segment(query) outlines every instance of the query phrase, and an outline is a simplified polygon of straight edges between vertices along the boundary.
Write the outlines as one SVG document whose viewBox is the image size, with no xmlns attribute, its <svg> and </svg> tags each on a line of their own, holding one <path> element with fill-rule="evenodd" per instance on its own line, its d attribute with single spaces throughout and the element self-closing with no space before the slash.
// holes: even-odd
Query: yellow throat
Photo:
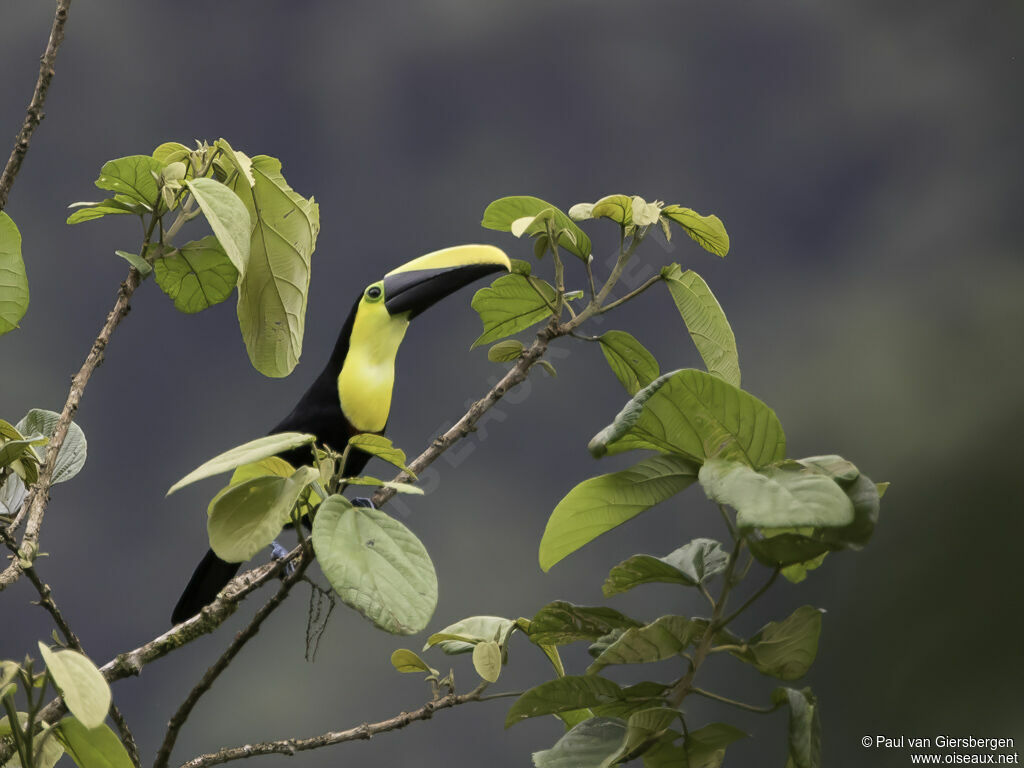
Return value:
<svg viewBox="0 0 1024 768">
<path fill-rule="evenodd" d="M 338 391 L 342 411 L 349 422 L 360 432 L 379 432 L 383 430 L 388 419 L 394 382 L 396 354 L 410 322 L 406 315 L 390 316 L 382 301 L 372 303 L 363 298 L 357 310 L 347 353 L 338 378 Z"/>
</svg>

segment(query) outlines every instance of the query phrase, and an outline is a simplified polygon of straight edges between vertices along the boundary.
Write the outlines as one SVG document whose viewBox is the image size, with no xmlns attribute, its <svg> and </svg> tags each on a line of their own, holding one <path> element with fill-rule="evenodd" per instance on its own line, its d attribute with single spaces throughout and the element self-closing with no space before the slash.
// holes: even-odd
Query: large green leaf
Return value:
<svg viewBox="0 0 1024 768">
<path fill-rule="evenodd" d="M 250 260 L 250 232 L 251 226 L 250 213 L 236 194 L 228 187 L 213 179 L 205 177 L 186 181 L 187 185 L 211 227 L 218 242 L 238 274 L 240 280 L 244 280 Z"/>
<path fill-rule="evenodd" d="M 675 732 L 669 731 L 670 726 L 682 715 L 678 710 L 665 706 L 649 706 L 630 713 L 628 718 L 626 736 L 618 753 L 613 759 L 611 763 L 624 762 L 646 752 L 655 742 L 665 737 L 675 739 Z"/>
<path fill-rule="evenodd" d="M 516 622 L 506 618 L 491 616 L 475 616 L 458 621 L 431 635 L 423 647 L 424 651 L 436 645 L 445 653 L 450 655 L 471 652 L 477 643 L 494 640 L 503 645 L 516 627 Z"/>
<path fill-rule="evenodd" d="M 494 200 L 485 210 L 481 224 L 486 228 L 502 231 L 512 231 L 512 223 L 527 217 L 534 217 L 546 211 L 552 211 L 555 229 L 560 232 L 558 242 L 561 247 L 586 260 L 591 255 L 591 243 L 589 238 L 574 221 L 559 209 L 546 201 L 530 196 L 511 196 Z"/>
<path fill-rule="evenodd" d="M 74 718 L 69 717 L 60 721 L 57 732 L 62 744 L 79 768 L 133 768 L 132 761 L 120 740 L 108 726 L 104 725 L 90 729 Z"/>
<path fill-rule="evenodd" d="M 830 477 L 803 467 L 795 462 L 770 467 L 758 472 L 742 461 L 715 459 L 707 460 L 700 470 L 699 479 L 709 498 L 717 502 L 731 506 L 737 511 L 737 524 L 742 527 L 775 528 L 804 526 L 825 527 L 846 526 L 855 520 L 853 504 L 840 486 Z"/>
<path fill-rule="evenodd" d="M 678 456 L 660 455 L 643 460 L 629 469 L 588 479 L 577 485 L 559 502 L 549 519 L 539 547 L 539 560 L 541 568 L 546 571 L 562 559 L 602 534 L 631 519 L 640 513 L 682 491 L 695 481 L 698 468 L 693 462 Z"/>
<path fill-rule="evenodd" d="M 616 630 L 624 630 L 641 626 L 639 622 L 611 608 L 600 606 L 579 606 L 563 601 L 555 601 L 543 607 L 530 621 L 528 632 L 530 640 L 536 644 L 558 646 L 582 640 L 596 640 Z"/>
<path fill-rule="evenodd" d="M 53 651 L 40 641 L 38 646 L 49 675 L 60 690 L 69 711 L 87 728 L 96 728 L 104 722 L 111 705 L 111 694 L 109 686 L 95 665 L 81 653 L 70 649 Z"/>
<path fill-rule="evenodd" d="M 568 731 L 549 749 L 533 753 L 532 758 L 535 768 L 607 768 L 610 762 L 619 751 L 626 734 L 626 724 L 618 719 L 599 717 L 591 717 L 575 725 Z"/>
<path fill-rule="evenodd" d="M 699 537 L 662 558 L 641 554 L 629 558 L 612 569 L 602 588 L 605 596 L 621 593 L 641 584 L 657 582 L 681 584 L 687 586 L 698 586 L 726 568 L 728 561 L 728 555 L 717 541 Z"/>
<path fill-rule="evenodd" d="M 786 704 L 790 712 L 788 734 L 788 766 L 795 768 L 821 768 L 821 728 L 819 706 L 816 698 L 808 687 L 798 691 L 794 689 L 779 687 L 772 693 L 772 700 L 777 706 Z"/>
<path fill-rule="evenodd" d="M 870 540 L 878 520 L 880 507 L 880 498 L 877 485 L 863 474 L 858 474 L 857 478 L 844 486 L 844 491 L 853 506 L 853 521 L 848 525 L 837 528 L 828 528 L 821 532 L 822 539 L 835 547 L 859 550 Z"/>
<path fill-rule="evenodd" d="M 718 217 L 713 215 L 703 216 L 691 209 L 675 205 L 666 205 L 660 215 L 680 225 L 688 235 L 706 250 L 716 255 L 724 257 L 729 251 L 729 237 L 722 222 Z"/>
<path fill-rule="evenodd" d="M 251 441 L 231 449 L 209 460 L 174 484 L 168 491 L 167 496 L 183 487 L 203 479 L 225 472 L 233 470 L 245 464 L 252 463 L 301 446 L 312 444 L 316 439 L 315 435 L 293 432 L 273 434 Z"/>
<path fill-rule="evenodd" d="M 717 377 L 695 369 L 684 369 L 665 374 L 637 393 L 609 425 L 592 439 L 588 447 L 595 457 L 636 449 L 652 449 L 660 452 L 680 454 L 701 462 L 710 457 L 730 458 L 747 463 L 756 468 L 781 460 L 785 454 L 785 436 L 774 411 L 757 398 Z"/>
<path fill-rule="evenodd" d="M 741 651 L 731 651 L 732 655 L 752 665 L 765 675 L 784 680 L 795 680 L 806 674 L 816 656 L 821 629 L 823 611 L 811 606 L 802 606 L 782 622 L 770 622 L 746 642 Z"/>
<path fill-rule="evenodd" d="M 75 422 L 71 422 L 55 462 L 52 477 L 52 484 L 66 482 L 78 474 L 86 462 L 88 445 L 83 431 Z M 41 434 L 49 441 L 53 436 L 60 418 L 60 413 L 43 409 L 31 409 L 15 427 L 24 434 Z M 35 445 L 35 451 L 41 462 L 45 459 L 47 445 Z"/>
<path fill-rule="evenodd" d="M 709 373 L 719 377 L 736 387 L 740 387 L 740 371 L 735 337 L 722 308 L 706 283 L 699 275 L 691 270 L 682 271 L 677 263 L 662 270 L 662 276 Z"/>
<path fill-rule="evenodd" d="M 616 683 L 595 675 L 583 677 L 567 676 L 548 681 L 525 692 L 508 711 L 505 723 L 506 728 L 527 718 L 580 709 L 614 702 L 623 698 L 623 691 Z"/>
<path fill-rule="evenodd" d="M 698 640 L 706 628 L 706 623 L 692 620 L 682 616 L 669 615 L 661 617 L 645 626 L 628 629 L 613 643 L 600 654 L 587 670 L 589 676 L 612 664 L 630 664 L 655 662 L 678 655 Z"/>
<path fill-rule="evenodd" d="M 638 390 L 646 386 L 659 376 L 660 372 L 657 360 L 641 343 L 628 333 L 621 331 L 611 330 L 598 337 L 602 352 L 613 372 L 630 395 L 635 395 Z"/>
<path fill-rule="evenodd" d="M 370 455 L 379 458 L 405 472 L 415 479 L 415 475 L 406 465 L 406 455 L 402 450 L 393 446 L 392 441 L 383 436 L 370 433 L 364 433 L 353 436 L 349 441 L 350 446 Z"/>
<path fill-rule="evenodd" d="M 22 240 L 19 230 L 11 218 L 0 210 L 0 335 L 15 329 L 27 310 L 29 303 L 29 289 L 21 249 Z"/>
<path fill-rule="evenodd" d="M 490 285 L 477 291 L 470 304 L 479 315 L 483 324 L 483 333 L 473 343 L 472 348 L 486 344 L 526 329 L 550 316 L 551 310 L 547 303 L 555 304 L 556 291 L 545 281 L 516 274 L 501 276 Z"/>
<path fill-rule="evenodd" d="M 174 302 L 176 309 L 187 314 L 196 313 L 225 300 L 235 287 L 238 276 L 237 270 L 215 236 L 209 236 L 197 241 L 189 242 L 169 255 L 156 259 L 153 265 L 157 284 Z"/>
<path fill-rule="evenodd" d="M 314 521 L 312 537 L 315 550 L 325 576 L 345 603 L 354 608 L 379 627 L 394 634 L 413 634 L 424 629 L 432 616 L 437 602 L 437 577 L 428 553 L 417 537 L 399 521 L 376 509 L 352 506 L 343 496 L 333 495 L 321 504 Z"/>
<path fill-rule="evenodd" d="M 145 205 L 150 211 L 155 208 L 158 198 L 158 186 L 153 174 L 159 175 L 163 168 L 162 163 L 147 155 L 133 155 L 109 161 L 102 166 L 99 177 L 95 183 L 98 188 L 114 192 Z"/>
<path fill-rule="evenodd" d="M 68 216 L 66 223 L 72 225 L 93 220 L 109 215 L 120 215 L 124 214 L 141 215 L 147 213 L 147 208 L 125 195 L 119 195 L 97 202 L 79 202 L 71 204 L 68 208 L 79 208 Z"/>
<path fill-rule="evenodd" d="M 319 479 L 319 471 L 311 467 L 301 467 L 288 478 L 272 475 L 255 478 L 225 487 L 209 504 L 207 526 L 211 549 L 223 560 L 230 562 L 245 562 L 271 544 L 291 518 L 292 512 L 303 490 L 315 480 Z"/>
<path fill-rule="evenodd" d="M 319 229 L 319 209 L 313 198 L 307 199 L 297 194 L 287 183 L 281 173 L 281 162 L 274 158 L 260 155 L 251 158 L 252 186 L 244 173 L 235 174 L 230 186 L 247 207 L 251 220 L 251 246 L 248 264 L 239 284 L 238 316 L 249 357 L 255 368 L 267 376 L 280 377 L 288 375 L 298 362 L 301 353 L 312 257 Z M 236 150 L 235 157 L 249 159 Z"/>
</svg>

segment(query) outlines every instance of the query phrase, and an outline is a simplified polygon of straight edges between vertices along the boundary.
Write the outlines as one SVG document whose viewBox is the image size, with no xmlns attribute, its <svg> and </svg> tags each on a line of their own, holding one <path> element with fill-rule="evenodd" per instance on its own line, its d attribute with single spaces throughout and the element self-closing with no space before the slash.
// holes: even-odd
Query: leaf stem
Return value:
<svg viewBox="0 0 1024 768">
<path fill-rule="evenodd" d="M 774 712 L 777 706 L 765 707 L 761 707 L 752 705 L 716 694 L 694 686 L 689 689 L 694 694 L 732 706 L 743 710 L 761 714 L 768 714 Z"/>
<path fill-rule="evenodd" d="M 649 279 L 638 288 L 618 299 L 608 304 L 603 306 L 598 310 L 598 314 L 602 314 L 616 307 L 633 299 L 641 294 L 649 288 L 663 279 L 660 273 Z"/>
<path fill-rule="evenodd" d="M 724 628 L 733 621 L 746 610 L 764 594 L 765 594 L 774 583 L 780 573 L 781 569 L 776 567 L 772 572 L 767 581 L 738 608 L 721 621 L 719 628 Z"/>
</svg>

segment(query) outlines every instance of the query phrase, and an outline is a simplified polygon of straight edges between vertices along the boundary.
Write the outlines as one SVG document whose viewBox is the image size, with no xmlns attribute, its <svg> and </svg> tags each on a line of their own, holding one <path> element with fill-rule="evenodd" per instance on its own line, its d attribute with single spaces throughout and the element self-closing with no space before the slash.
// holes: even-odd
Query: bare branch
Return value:
<svg viewBox="0 0 1024 768">
<path fill-rule="evenodd" d="M 5 208 L 11 188 L 27 153 L 32 135 L 45 116 L 43 108 L 49 87 L 54 74 L 54 67 L 58 49 L 64 38 L 64 28 L 67 18 L 71 0 L 58 0 L 57 6 L 47 46 L 40 60 L 40 69 L 34 92 L 26 113 L 23 125 L 16 139 L 13 149 L 0 178 L 0 211 Z"/>
</svg>

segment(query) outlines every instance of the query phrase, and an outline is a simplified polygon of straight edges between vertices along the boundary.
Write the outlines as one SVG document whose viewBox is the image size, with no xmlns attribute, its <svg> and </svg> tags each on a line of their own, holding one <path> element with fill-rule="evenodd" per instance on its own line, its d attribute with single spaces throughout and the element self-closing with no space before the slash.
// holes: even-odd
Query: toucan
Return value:
<svg viewBox="0 0 1024 768">
<path fill-rule="evenodd" d="M 486 275 L 512 268 L 507 254 L 490 245 L 463 245 L 444 249 L 421 256 L 395 269 L 363 290 L 344 322 L 329 361 L 289 415 L 273 428 L 270 434 L 293 431 L 317 435 L 318 441 L 341 453 L 352 436 L 362 433 L 383 434 L 389 418 L 397 352 L 411 320 L 445 297 Z M 222 561 L 211 549 L 199 563 L 171 615 L 174 625 L 187 619 L 206 606 L 235 575 L 241 564 Z M 347 477 L 359 474 L 371 456 L 359 450 L 350 450 L 343 472 Z M 306 447 L 279 454 L 281 458 L 296 466 L 309 462 L 310 455 Z"/>
</svg>

